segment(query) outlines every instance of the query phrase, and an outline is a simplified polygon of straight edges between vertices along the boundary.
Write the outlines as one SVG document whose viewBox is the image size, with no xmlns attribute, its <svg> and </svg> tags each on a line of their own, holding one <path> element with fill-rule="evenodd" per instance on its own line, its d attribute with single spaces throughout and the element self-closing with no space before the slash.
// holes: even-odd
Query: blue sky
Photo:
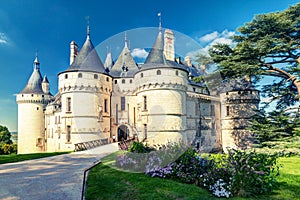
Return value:
<svg viewBox="0 0 300 200">
<path fill-rule="evenodd" d="M 71 1 L 67 0 L 0 0 L 0 65 L 1 69 L 0 78 L 0 125 L 5 125 L 12 131 L 17 131 L 17 106 L 14 95 L 20 92 L 24 87 L 33 69 L 32 65 L 37 48 L 38 49 L 42 75 L 46 74 L 49 78 L 51 90 L 54 95 L 57 91 L 57 74 L 67 68 L 69 64 L 69 44 L 73 39 L 81 46 L 86 36 L 86 16 L 90 16 L 91 34 L 92 40 L 95 46 L 113 35 L 132 29 L 144 27 L 154 27 L 158 25 L 157 13 L 162 12 L 163 27 L 172 29 L 193 38 L 204 48 L 215 41 L 228 41 L 228 37 L 239 27 L 253 18 L 256 14 L 281 11 L 299 2 L 295 0 L 213 0 L 208 1 L 200 0 L 187 0 L 183 1 L 171 0 L 125 0 L 93 1 L 89 0 L 81 1 L 75 0 Z"/>
</svg>

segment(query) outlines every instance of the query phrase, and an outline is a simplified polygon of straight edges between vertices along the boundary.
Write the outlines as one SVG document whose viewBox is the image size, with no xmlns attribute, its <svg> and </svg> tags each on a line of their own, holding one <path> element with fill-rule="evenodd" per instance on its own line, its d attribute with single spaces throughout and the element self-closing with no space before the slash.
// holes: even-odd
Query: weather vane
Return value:
<svg viewBox="0 0 300 200">
<path fill-rule="evenodd" d="M 162 25 L 161 12 L 158 13 L 159 21 L 159 29 L 161 30 L 162 29 Z"/>
</svg>

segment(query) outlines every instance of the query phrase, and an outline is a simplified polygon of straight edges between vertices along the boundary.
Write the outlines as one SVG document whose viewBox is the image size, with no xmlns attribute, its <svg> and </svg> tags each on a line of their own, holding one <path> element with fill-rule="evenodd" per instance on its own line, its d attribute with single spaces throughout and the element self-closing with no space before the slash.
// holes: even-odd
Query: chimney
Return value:
<svg viewBox="0 0 300 200">
<path fill-rule="evenodd" d="M 74 61 L 75 59 L 78 54 L 78 45 L 74 42 L 76 41 L 72 41 L 70 44 L 70 66 Z"/>
<path fill-rule="evenodd" d="M 184 59 L 185 62 L 187 66 L 192 67 L 192 58 L 190 56 L 186 56 Z"/>
<path fill-rule="evenodd" d="M 174 61 L 175 56 L 174 39 L 174 34 L 172 30 L 168 29 L 166 29 L 164 33 L 164 55 L 167 60 Z"/>
</svg>

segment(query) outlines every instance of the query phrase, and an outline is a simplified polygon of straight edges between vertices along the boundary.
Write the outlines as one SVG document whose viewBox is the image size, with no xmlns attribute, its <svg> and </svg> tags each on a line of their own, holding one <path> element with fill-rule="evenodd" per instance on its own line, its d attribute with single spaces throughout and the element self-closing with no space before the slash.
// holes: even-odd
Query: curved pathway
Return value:
<svg viewBox="0 0 300 200">
<path fill-rule="evenodd" d="M 0 200 L 7 200 L 77 200 L 81 198 L 81 193 L 84 169 L 92 165 L 96 161 L 97 161 L 103 157 L 118 150 L 117 143 L 114 143 L 96 148 L 92 150 L 85 151 L 33 160 L 4 164 L 0 165 Z"/>
</svg>

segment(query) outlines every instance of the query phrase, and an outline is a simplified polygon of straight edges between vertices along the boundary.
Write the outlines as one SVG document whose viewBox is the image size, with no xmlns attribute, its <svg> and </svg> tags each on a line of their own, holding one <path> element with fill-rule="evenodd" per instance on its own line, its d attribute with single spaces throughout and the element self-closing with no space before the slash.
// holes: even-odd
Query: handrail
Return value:
<svg viewBox="0 0 300 200">
<path fill-rule="evenodd" d="M 96 166 L 101 163 L 101 160 L 97 160 L 99 161 L 95 161 L 93 165 L 85 169 L 84 172 L 83 183 L 82 187 L 81 200 L 84 200 L 85 189 L 86 181 L 86 173 Z"/>
<path fill-rule="evenodd" d="M 96 140 L 90 141 L 88 141 L 80 143 L 75 144 L 74 143 L 75 147 L 74 151 L 80 151 L 94 148 L 100 146 L 104 145 L 109 143 L 109 139 L 108 138 L 105 138 Z"/>
</svg>

